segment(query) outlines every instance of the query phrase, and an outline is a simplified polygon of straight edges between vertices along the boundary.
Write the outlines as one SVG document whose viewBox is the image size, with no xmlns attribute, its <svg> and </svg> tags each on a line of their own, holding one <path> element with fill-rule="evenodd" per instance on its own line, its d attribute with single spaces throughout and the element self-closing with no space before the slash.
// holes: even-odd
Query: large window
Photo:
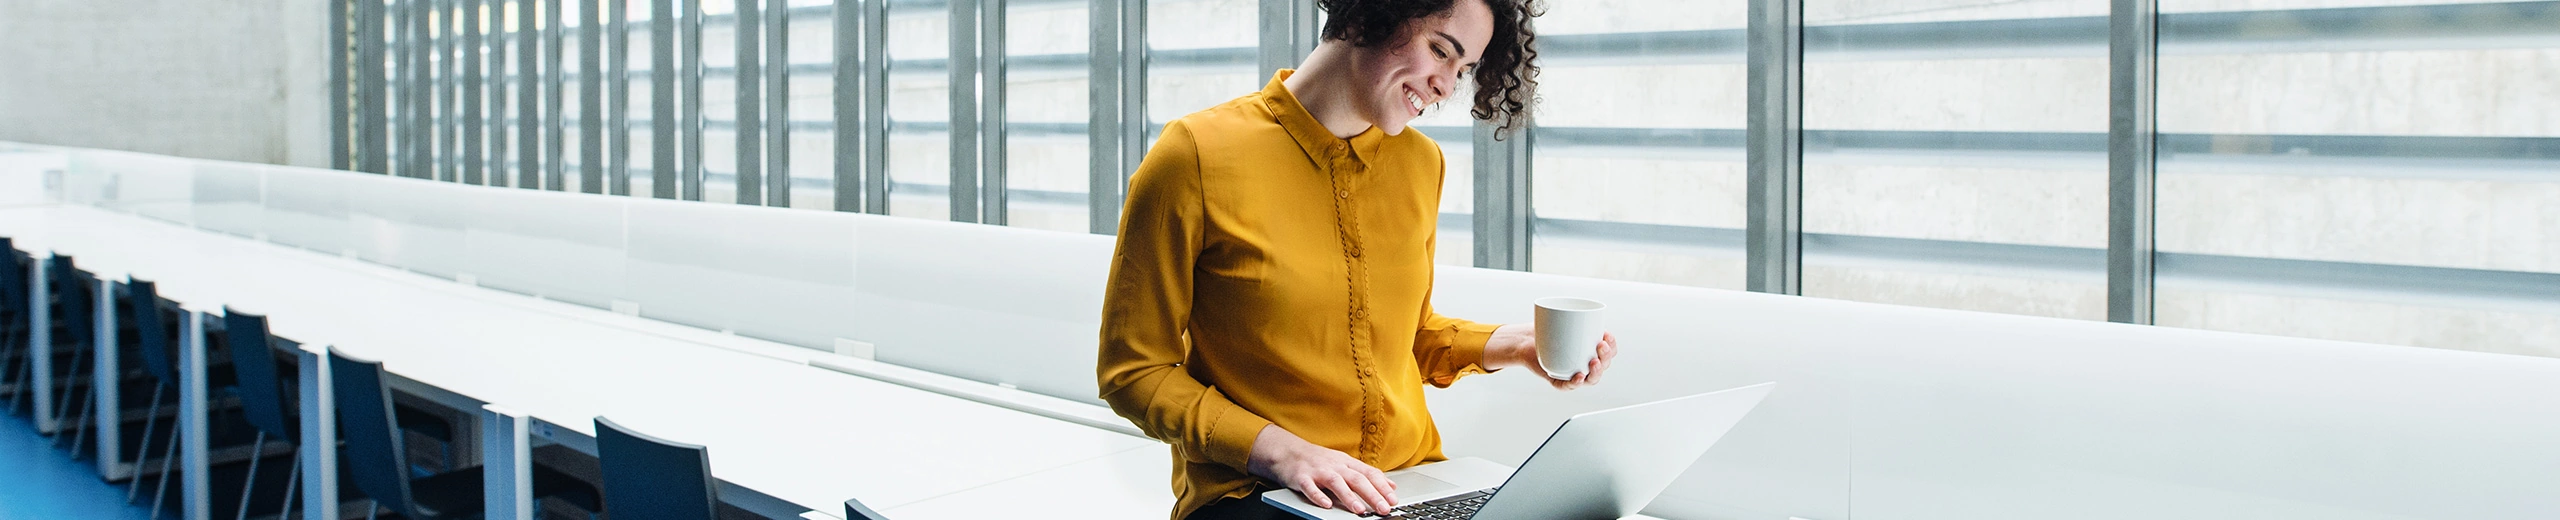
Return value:
<svg viewBox="0 0 2560 520">
<path fill-rule="evenodd" d="M 2560 11 L 2550 2 L 2454 5 L 2431 1 L 2323 0 L 2245 3 L 2165 0 L 2159 72 L 2159 325 L 2514 353 L 2560 355 L 2560 309 L 2551 275 L 2560 271 L 2560 138 Z"/>
<path fill-rule="evenodd" d="M 887 30 L 890 80 L 887 94 L 890 135 L 887 154 L 890 195 L 888 215 L 946 221 L 950 216 L 948 192 L 950 177 L 950 78 L 947 67 L 950 54 L 949 10 L 936 5 L 910 7 L 893 3 L 890 9 Z"/>
<path fill-rule="evenodd" d="M 1819 297 L 2096 320 L 2106 318 L 2108 55 L 2107 0 L 1865 2 L 1852 0 L 1807 0 L 1804 82 L 1803 294 Z"/>
<path fill-rule="evenodd" d="M 2103 0 L 1799 0 L 1800 19 L 1752 16 L 1770 0 L 1551 0 L 1537 24 L 1543 72 L 1534 127 L 1500 142 L 1483 140 L 1466 87 L 1413 123 L 1447 154 L 1438 262 L 1721 289 L 1745 289 L 1747 276 L 1814 297 L 2075 319 L 2147 319 L 2161 325 L 2560 357 L 2560 175 L 2560 2 L 2463 2 L 2428 0 L 2158 0 L 2158 44 L 2139 61 L 2115 62 L 2113 30 L 2138 27 Z M 949 220 L 954 194 L 978 193 L 976 220 L 1065 232 L 1108 231 L 1111 192 L 1167 121 L 1255 91 L 1318 27 L 1260 19 L 1293 5 L 1262 0 L 1007 0 L 996 14 L 977 0 L 349 0 L 348 165 L 369 172 L 533 189 L 614 191 L 616 171 L 629 171 L 630 194 Z M 2134 115 L 2139 83 L 2114 81 L 2138 64 L 2156 65 L 2155 156 L 2135 155 L 2141 134 L 2111 134 L 2113 117 Z M 1801 149 L 1752 146 L 1751 114 L 1774 107 L 1801 115 Z M 1785 39 L 1753 39 L 1753 30 L 1800 29 L 1801 63 L 1754 71 L 1754 59 L 1789 64 Z M 2156 277 L 2110 276 L 2151 246 Z M 1802 86 L 1751 97 L 1753 80 L 1791 77 Z M 840 171 L 839 150 L 871 150 L 879 138 L 886 148 Z M 2155 173 L 2148 203 L 2131 182 L 2147 164 Z M 1780 166 L 1798 158 L 1801 169 L 1752 169 L 1753 153 Z M 1799 225 L 1752 229 L 1753 215 L 1783 223 L 1793 213 Z M 954 125 L 953 107 L 980 109 Z M 834 84 L 848 67 L 860 85 Z"/>
<path fill-rule="evenodd" d="M 1050 0 L 1008 0 L 1005 26 L 1005 108 L 1007 225 L 1074 232 L 1088 230 L 1090 66 L 1090 17 L 1086 2 Z"/>
<path fill-rule="evenodd" d="M 1144 0 L 1147 18 L 1146 54 L 1147 80 L 1145 91 L 1150 144 L 1166 122 L 1259 90 L 1272 72 L 1257 70 L 1258 21 L 1257 0 Z"/>
<path fill-rule="evenodd" d="M 1542 106 L 1534 136 L 1532 202 L 1534 209 L 1532 267 L 1540 272 L 1733 289 L 1742 288 L 1745 177 L 1741 152 L 1746 71 L 1741 43 L 1746 11 L 1744 0 L 1617 0 L 1555 3 L 1539 23 L 1546 70 L 1540 81 Z"/>
</svg>

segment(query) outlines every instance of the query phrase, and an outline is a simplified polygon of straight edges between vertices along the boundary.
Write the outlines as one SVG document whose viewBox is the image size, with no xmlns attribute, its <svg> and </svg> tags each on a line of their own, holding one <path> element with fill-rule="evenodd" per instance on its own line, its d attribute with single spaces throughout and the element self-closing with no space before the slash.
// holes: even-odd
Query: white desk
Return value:
<svg viewBox="0 0 2560 520">
<path fill-rule="evenodd" d="M 791 346 L 754 354 L 578 316 L 569 306 L 482 290 L 367 264 L 81 207 L 0 210 L 0 233 L 17 238 L 22 249 L 60 251 L 103 277 L 128 274 L 160 282 L 162 294 L 201 314 L 218 312 L 224 304 L 267 315 L 276 335 L 314 345 L 333 345 L 357 356 L 381 360 L 390 372 L 479 401 L 501 405 L 539 421 L 574 447 L 592 436 L 591 418 L 601 414 L 656 436 L 710 446 L 715 475 L 730 484 L 833 516 L 847 497 L 898 512 L 933 499 L 1033 477 L 1092 482 L 1134 479 L 1131 493 L 1087 498 L 1078 504 L 1111 517 L 1152 516 L 1170 508 L 1171 495 L 1163 488 L 1170 465 L 1158 463 L 1135 473 L 1093 461 L 1165 454 L 1156 442 L 807 366 L 790 360 Z M 191 356 L 201 357 L 201 341 L 189 341 Z"/>
</svg>

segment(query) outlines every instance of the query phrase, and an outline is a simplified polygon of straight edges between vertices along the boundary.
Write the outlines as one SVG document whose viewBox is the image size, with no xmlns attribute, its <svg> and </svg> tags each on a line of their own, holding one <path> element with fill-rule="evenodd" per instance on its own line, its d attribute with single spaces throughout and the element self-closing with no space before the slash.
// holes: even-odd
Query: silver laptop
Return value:
<svg viewBox="0 0 2560 520">
<path fill-rule="evenodd" d="M 1568 419 L 1516 470 L 1479 458 L 1459 458 L 1386 473 L 1396 484 L 1400 505 L 1387 517 L 1414 520 L 1544 520 L 1617 519 L 1636 514 L 1697 460 L 1765 397 L 1777 383 L 1767 383 L 1580 414 Z M 1273 491 L 1262 494 L 1265 502 L 1304 518 L 1316 520 L 1356 520 L 1369 517 L 1313 506 L 1293 492 Z"/>
</svg>

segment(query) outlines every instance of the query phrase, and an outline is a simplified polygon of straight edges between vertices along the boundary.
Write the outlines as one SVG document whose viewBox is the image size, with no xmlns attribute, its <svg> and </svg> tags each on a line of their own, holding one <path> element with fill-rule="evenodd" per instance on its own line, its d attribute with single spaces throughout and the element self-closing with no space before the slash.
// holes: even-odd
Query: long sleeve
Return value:
<svg viewBox="0 0 2560 520">
<path fill-rule="evenodd" d="M 1436 387 L 1446 388 L 1463 376 L 1492 372 L 1482 365 L 1484 350 L 1492 333 L 1500 325 L 1478 323 L 1438 314 L 1429 304 L 1429 298 L 1426 292 L 1412 349 L 1422 380 Z M 1445 158 L 1437 144 L 1433 142 L 1431 156 L 1437 159 L 1443 174 L 1439 178 L 1445 183 Z M 1436 224 L 1425 247 L 1425 258 L 1436 257 Z M 1437 208 L 1439 194 L 1445 193 L 1445 186 L 1436 186 L 1432 205 Z M 1432 266 L 1434 274 L 1425 280 L 1436 278 L 1436 266 Z"/>
<path fill-rule="evenodd" d="M 1446 388 L 1461 377 L 1492 372 L 1483 366 L 1483 355 L 1490 336 L 1500 325 L 1473 322 L 1439 314 L 1426 302 L 1421 309 L 1420 326 L 1413 343 L 1413 354 L 1422 379 L 1435 387 Z"/>
<path fill-rule="evenodd" d="M 1097 372 L 1101 397 L 1121 416 L 1132 421 L 1151 437 L 1169 443 L 1183 459 L 1194 462 L 1214 462 L 1245 471 L 1252 443 L 1269 421 L 1237 405 L 1215 387 L 1205 385 L 1183 367 L 1192 347 L 1186 332 L 1192 318 L 1195 264 L 1204 245 L 1205 217 L 1197 146 L 1187 127 L 1179 121 L 1170 124 L 1133 174 L 1106 289 Z"/>
</svg>

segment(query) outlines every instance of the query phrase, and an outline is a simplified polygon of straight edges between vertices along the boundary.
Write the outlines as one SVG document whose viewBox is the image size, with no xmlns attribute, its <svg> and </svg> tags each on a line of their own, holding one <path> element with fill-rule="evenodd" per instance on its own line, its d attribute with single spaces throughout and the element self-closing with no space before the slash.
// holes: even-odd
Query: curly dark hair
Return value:
<svg viewBox="0 0 2560 520">
<path fill-rule="evenodd" d="M 1464 0 L 1485 2 L 1492 13 L 1494 30 L 1471 77 L 1476 87 L 1471 114 L 1477 119 L 1495 123 L 1497 140 L 1527 125 L 1536 100 L 1535 89 L 1540 69 L 1537 63 L 1536 35 L 1530 20 L 1543 12 L 1540 0 Z M 1459 0 L 1317 0 L 1318 5 L 1330 15 L 1321 32 L 1323 39 L 1345 41 L 1356 47 L 1368 48 L 1399 43 L 1409 23 L 1415 19 L 1447 15 Z"/>
</svg>

